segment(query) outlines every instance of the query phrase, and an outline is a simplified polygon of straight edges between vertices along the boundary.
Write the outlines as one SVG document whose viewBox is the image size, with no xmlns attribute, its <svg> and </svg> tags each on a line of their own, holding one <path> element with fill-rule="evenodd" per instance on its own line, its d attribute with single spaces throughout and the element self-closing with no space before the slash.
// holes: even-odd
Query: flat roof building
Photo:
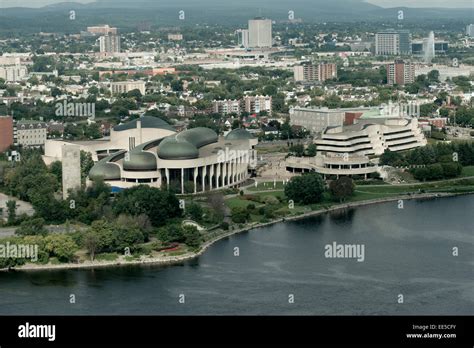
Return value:
<svg viewBox="0 0 474 348">
<path fill-rule="evenodd" d="M 13 118 L 10 116 L 0 116 L 0 152 L 5 152 L 9 147 L 13 145 L 14 141 L 14 131 Z"/>
<path fill-rule="evenodd" d="M 248 21 L 248 47 L 253 48 L 271 48 L 273 43 L 272 34 L 272 21 L 269 19 L 260 18 L 256 18 Z"/>
</svg>

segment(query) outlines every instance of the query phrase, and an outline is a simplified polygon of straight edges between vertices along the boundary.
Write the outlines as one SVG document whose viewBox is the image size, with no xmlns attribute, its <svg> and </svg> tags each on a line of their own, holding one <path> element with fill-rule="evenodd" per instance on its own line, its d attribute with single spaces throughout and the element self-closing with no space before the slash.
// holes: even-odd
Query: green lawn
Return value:
<svg viewBox="0 0 474 348">
<path fill-rule="evenodd" d="M 461 179 L 463 180 L 441 182 L 404 185 L 385 185 L 365 186 L 361 185 L 356 187 L 355 193 L 353 197 L 349 198 L 346 202 L 353 202 L 383 198 L 424 192 L 430 193 L 453 192 L 451 193 L 474 192 L 474 179 Z M 279 198 L 280 202 L 272 205 L 274 208 L 274 214 L 275 218 L 298 215 L 311 211 L 328 208 L 339 203 L 332 200 L 328 192 L 325 193 L 322 203 L 313 204 L 308 206 L 295 204 L 293 209 L 290 208 L 281 185 L 281 189 L 267 192 L 263 191 L 259 192 L 253 192 L 246 197 L 238 196 L 226 200 L 226 204 L 231 208 L 236 207 L 246 207 L 250 204 L 255 204 L 256 210 L 251 215 L 251 222 L 259 222 L 268 220 L 261 215 L 257 214 L 258 208 L 267 205 L 263 202 L 262 198 L 266 196 L 273 196 Z M 472 167 L 466 167 L 466 176 L 469 176 L 470 171 L 474 172 L 474 166 Z M 249 200 L 255 195 L 255 201 Z"/>
</svg>

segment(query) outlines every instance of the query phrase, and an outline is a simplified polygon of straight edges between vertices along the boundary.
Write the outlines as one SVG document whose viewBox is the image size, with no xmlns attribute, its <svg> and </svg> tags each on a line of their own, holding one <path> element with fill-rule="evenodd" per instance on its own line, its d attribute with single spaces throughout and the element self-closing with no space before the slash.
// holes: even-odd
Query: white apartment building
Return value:
<svg viewBox="0 0 474 348">
<path fill-rule="evenodd" d="M 228 99 L 230 100 L 214 100 L 213 103 L 213 112 L 218 114 L 225 115 L 234 113 L 238 115 L 240 115 L 241 111 L 241 102 L 238 100 L 232 100 Z"/>
<path fill-rule="evenodd" d="M 272 38 L 272 21 L 269 19 L 260 18 L 256 18 L 248 21 L 249 48 L 271 48 L 273 43 Z"/>
<path fill-rule="evenodd" d="M 0 66 L 0 79 L 2 79 L 6 81 L 7 82 L 18 82 L 22 80 L 28 75 L 28 71 L 26 67 L 27 66 L 19 65 L 11 65 L 9 66 Z"/>
<path fill-rule="evenodd" d="M 99 37 L 100 51 L 102 53 L 119 53 L 121 50 L 121 40 L 120 36 L 116 35 L 107 35 Z"/>
<path fill-rule="evenodd" d="M 258 95 L 256 96 L 245 96 L 242 100 L 242 107 L 245 112 L 252 114 L 257 114 L 261 112 L 267 112 L 270 116 L 272 113 L 272 96 L 262 96 Z"/>
<path fill-rule="evenodd" d="M 19 121 L 16 126 L 17 142 L 18 145 L 26 147 L 37 147 L 42 146 L 45 144 L 47 137 L 47 124 L 43 122 L 33 121 Z"/>
</svg>

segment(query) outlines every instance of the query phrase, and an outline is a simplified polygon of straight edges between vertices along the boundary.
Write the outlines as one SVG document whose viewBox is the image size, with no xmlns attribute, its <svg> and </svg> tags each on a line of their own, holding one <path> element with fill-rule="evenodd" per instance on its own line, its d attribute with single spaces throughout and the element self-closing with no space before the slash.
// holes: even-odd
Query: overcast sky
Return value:
<svg viewBox="0 0 474 348">
<path fill-rule="evenodd" d="M 384 7 L 395 7 L 399 6 L 412 7 L 431 7 L 470 8 L 474 8 L 474 0 L 403 0 L 365 0 L 370 3 Z M 0 0 L 0 7 L 39 7 L 55 3 L 64 2 L 74 2 L 85 3 L 92 2 L 95 0 Z M 218 0 L 221 1 L 233 1 L 231 0 Z"/>
</svg>

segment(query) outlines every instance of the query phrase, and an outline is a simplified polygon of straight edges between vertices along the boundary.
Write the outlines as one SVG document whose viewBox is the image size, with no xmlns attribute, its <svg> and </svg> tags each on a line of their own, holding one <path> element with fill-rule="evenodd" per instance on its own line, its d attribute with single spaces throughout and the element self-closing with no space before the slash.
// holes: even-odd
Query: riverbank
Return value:
<svg viewBox="0 0 474 348">
<path fill-rule="evenodd" d="M 44 265 L 32 264 L 28 264 L 18 267 L 11 268 L 11 270 L 18 271 L 34 271 L 55 270 L 78 269 L 114 267 L 134 265 L 169 265 L 182 263 L 186 261 L 194 259 L 200 256 L 210 247 L 218 241 L 236 234 L 269 226 L 278 223 L 289 221 L 294 221 L 335 211 L 363 206 L 390 202 L 402 200 L 425 199 L 432 199 L 465 195 L 470 193 L 417 193 L 419 194 L 404 195 L 352 202 L 339 204 L 323 209 L 316 210 L 301 214 L 277 219 L 264 223 L 258 223 L 248 224 L 241 228 L 229 231 L 219 235 L 204 243 L 201 247 L 199 251 L 176 256 L 148 257 L 142 257 L 136 260 L 125 260 L 123 256 L 120 259 L 112 261 L 85 261 L 81 263 L 73 264 L 74 263 L 53 265 L 49 264 Z"/>
</svg>

